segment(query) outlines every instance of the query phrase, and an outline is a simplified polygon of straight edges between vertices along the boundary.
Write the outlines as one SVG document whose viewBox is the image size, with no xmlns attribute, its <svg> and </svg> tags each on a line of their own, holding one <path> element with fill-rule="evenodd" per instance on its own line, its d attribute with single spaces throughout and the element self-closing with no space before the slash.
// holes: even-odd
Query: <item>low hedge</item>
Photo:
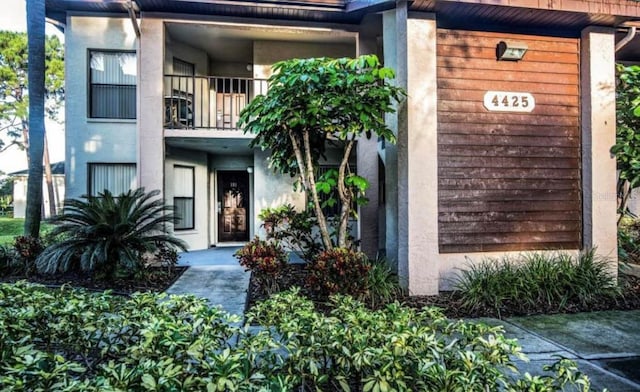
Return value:
<svg viewBox="0 0 640 392">
<path fill-rule="evenodd" d="M 25 283 L 0 284 L 0 391 L 258 391 L 483 391 L 494 390 L 517 391 L 558 391 L 568 384 L 574 384 L 578 390 L 589 390 L 589 381 L 567 360 L 558 361 L 547 376 L 518 375 L 512 359 L 523 356 L 514 340 L 505 339 L 500 328 L 460 321 L 450 322 L 436 309 L 414 310 L 394 304 L 373 312 L 348 296 L 333 296 L 334 309 L 329 316 L 316 312 L 312 303 L 295 290 L 279 294 L 256 306 L 247 316 L 247 324 L 192 296 L 167 296 L 163 294 L 136 294 L 130 298 L 113 296 L 109 293 L 93 294 L 66 287 L 55 290 Z M 252 322 L 270 326 L 265 328 L 249 327 Z"/>
</svg>

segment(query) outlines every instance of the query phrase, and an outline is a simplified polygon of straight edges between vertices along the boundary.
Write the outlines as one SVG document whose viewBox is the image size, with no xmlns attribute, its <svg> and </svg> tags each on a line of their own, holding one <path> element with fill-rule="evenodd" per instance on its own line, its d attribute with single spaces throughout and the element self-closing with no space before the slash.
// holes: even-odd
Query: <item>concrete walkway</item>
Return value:
<svg viewBox="0 0 640 392">
<path fill-rule="evenodd" d="M 559 315 L 547 315 L 511 318 L 504 320 L 486 318 L 471 320 L 488 324 L 504 326 L 507 338 L 516 338 L 531 362 L 517 364 L 521 373 L 542 374 L 542 366 L 556 362 L 559 356 L 575 360 L 580 370 L 591 378 L 593 391 L 600 391 L 605 388 L 612 392 L 640 391 L 640 311 L 614 311 Z M 212 305 L 220 306 L 229 313 L 242 315 L 244 311 L 250 274 L 241 267 L 232 255 L 239 247 L 231 247 L 181 253 L 179 265 L 191 266 L 166 292 L 173 294 L 192 294 L 208 299 Z"/>
<path fill-rule="evenodd" d="M 506 320 L 486 319 L 477 320 L 493 325 L 504 325 L 507 338 L 517 338 L 530 362 L 517 364 L 521 373 L 542 374 L 541 370 L 544 365 L 554 363 L 560 356 L 572 359 L 577 362 L 579 370 L 590 377 L 593 391 L 600 391 L 605 388 L 613 392 L 640 391 L 640 311 L 612 311 L 572 314 L 547 315 L 511 318 Z"/>
<path fill-rule="evenodd" d="M 219 247 L 205 250 L 181 253 L 178 265 L 191 267 L 166 291 L 170 294 L 191 294 L 207 299 L 213 306 L 219 306 L 229 313 L 241 315 L 244 313 L 250 274 L 244 270 L 233 256 L 238 247 Z"/>
</svg>

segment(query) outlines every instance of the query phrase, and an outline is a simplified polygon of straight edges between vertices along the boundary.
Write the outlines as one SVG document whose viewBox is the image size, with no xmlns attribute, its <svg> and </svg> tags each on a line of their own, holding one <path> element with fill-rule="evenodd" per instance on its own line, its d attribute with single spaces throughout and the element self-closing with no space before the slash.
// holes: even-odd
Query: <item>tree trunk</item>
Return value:
<svg viewBox="0 0 640 392">
<path fill-rule="evenodd" d="M 311 194 L 311 198 L 313 203 L 323 244 L 326 250 L 333 248 L 329 233 L 325 217 L 320 206 L 315 183 L 315 177 L 313 173 L 313 167 L 310 156 L 310 147 L 308 137 L 308 132 L 305 133 L 306 137 L 304 137 L 303 146 L 300 146 L 299 141 L 289 128 L 288 134 L 293 147 L 300 172 L 301 181 L 307 197 Z M 303 148 L 306 153 L 303 155 Z"/>
<path fill-rule="evenodd" d="M 322 240 L 326 250 L 332 249 L 333 245 L 330 236 L 326 219 L 322 210 L 316 187 L 314 169 L 311 157 L 311 148 L 309 138 L 309 131 L 303 131 L 303 140 L 306 157 L 306 170 L 307 180 L 311 194 L 314 207 Z"/>
<path fill-rule="evenodd" d="M 43 154 L 45 179 L 47 188 L 49 204 L 49 213 L 51 217 L 55 216 L 57 214 L 56 205 L 57 198 L 55 193 L 51 168 L 46 130 L 45 129 L 44 140 L 44 156 Z"/>
<path fill-rule="evenodd" d="M 343 157 L 339 167 L 338 178 L 338 193 L 341 200 L 341 212 L 338 235 L 338 243 L 340 247 L 347 248 L 351 245 L 347 242 L 347 237 L 349 218 L 351 212 L 353 197 L 352 191 L 345 186 L 345 176 L 350 154 L 354 144 L 354 140 L 350 140 L 345 147 Z"/>
<path fill-rule="evenodd" d="M 45 84 L 45 0 L 26 0 L 27 14 L 28 56 L 29 63 L 28 74 L 29 108 L 29 156 L 28 179 L 24 233 L 29 236 L 38 237 L 39 233 L 41 218 L 42 192 L 42 182 L 43 172 L 42 165 L 44 148 Z"/>
<path fill-rule="evenodd" d="M 617 226 L 620 226 L 620 224 L 627 212 L 627 208 L 629 199 L 630 198 L 632 189 L 631 190 L 629 181 L 625 180 L 620 180 L 618 187 L 618 193 L 620 198 L 619 207 L 618 209 L 619 213 L 617 221 Z"/>
</svg>

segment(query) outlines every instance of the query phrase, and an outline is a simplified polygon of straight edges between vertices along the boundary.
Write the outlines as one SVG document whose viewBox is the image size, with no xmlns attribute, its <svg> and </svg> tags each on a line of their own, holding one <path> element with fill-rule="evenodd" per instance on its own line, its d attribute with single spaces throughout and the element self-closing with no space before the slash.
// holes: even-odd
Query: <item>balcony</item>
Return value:
<svg viewBox="0 0 640 392">
<path fill-rule="evenodd" d="M 239 114 L 246 105 L 258 95 L 265 94 L 267 90 L 267 79 L 236 78 L 205 76 L 164 75 L 164 129 L 169 130 L 202 130 L 225 131 L 239 131 L 238 123 Z"/>
</svg>

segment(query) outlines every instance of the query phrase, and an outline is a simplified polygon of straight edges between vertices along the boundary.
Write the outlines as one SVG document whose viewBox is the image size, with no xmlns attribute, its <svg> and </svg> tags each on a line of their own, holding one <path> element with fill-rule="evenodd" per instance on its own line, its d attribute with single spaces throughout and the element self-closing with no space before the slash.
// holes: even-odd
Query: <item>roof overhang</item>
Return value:
<svg viewBox="0 0 640 392">
<path fill-rule="evenodd" d="M 616 28 L 616 43 L 626 36 L 629 24 L 640 22 L 640 1 L 632 0 L 585 0 L 568 2 L 542 1 L 536 2 L 517 0 L 494 0 L 490 2 L 483 0 L 416 0 L 411 4 L 410 11 L 436 13 L 439 26 L 449 28 L 482 29 L 480 30 L 528 33 L 553 36 L 579 37 L 582 30 L 589 26 L 600 26 Z M 637 37 L 617 53 L 618 60 L 640 62 L 640 37 Z"/>
<path fill-rule="evenodd" d="M 587 0 L 563 2 L 504 0 L 416 0 L 409 3 L 410 11 L 436 13 L 439 26 L 453 28 L 477 29 L 578 37 L 586 26 L 604 26 L 617 28 L 616 41 L 622 40 L 626 35 L 626 24 L 640 22 L 640 0 Z M 358 24 L 368 14 L 391 9 L 396 6 L 396 0 L 134 0 L 141 13 L 178 14 L 206 17 L 214 16 L 295 21 Z M 67 13 L 106 14 L 119 14 L 128 18 L 130 0 L 46 0 L 47 17 L 64 25 Z M 617 53 L 620 61 L 640 61 L 640 38 L 636 38 Z"/>
<path fill-rule="evenodd" d="M 275 0 L 271 1 L 257 0 L 134 0 L 140 11 L 151 13 L 166 13 L 234 17 L 259 18 L 338 23 L 359 23 L 366 14 L 376 12 L 395 7 L 396 0 Z M 47 17 L 64 24 L 67 12 L 94 14 L 121 14 L 126 17 L 130 0 L 46 0 Z"/>
</svg>

